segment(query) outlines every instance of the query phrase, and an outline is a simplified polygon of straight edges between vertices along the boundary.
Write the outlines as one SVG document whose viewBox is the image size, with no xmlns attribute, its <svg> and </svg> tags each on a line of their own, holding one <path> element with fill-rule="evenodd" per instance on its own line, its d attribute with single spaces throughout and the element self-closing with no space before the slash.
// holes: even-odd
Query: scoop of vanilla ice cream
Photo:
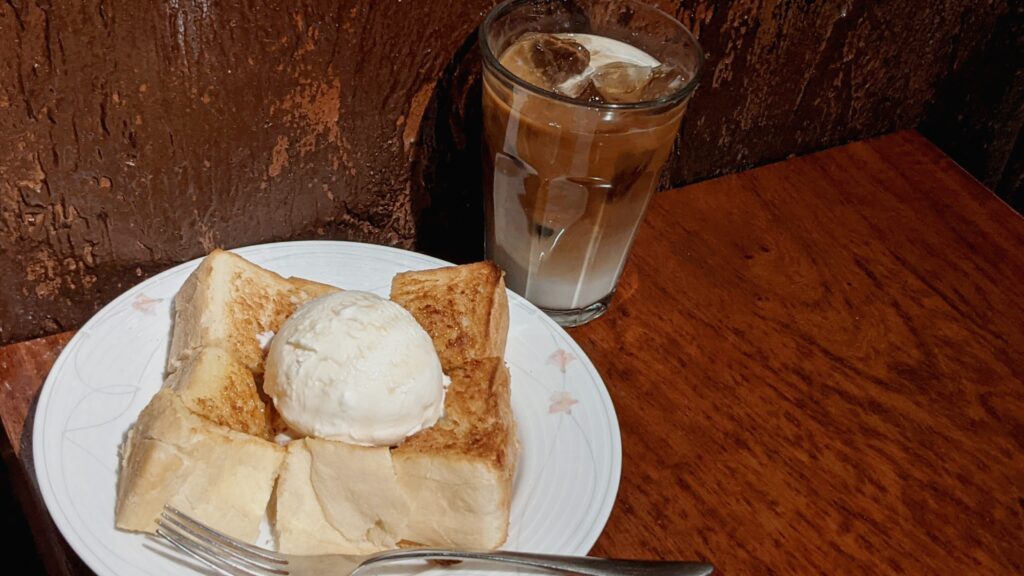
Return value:
<svg viewBox="0 0 1024 576">
<path fill-rule="evenodd" d="M 443 410 L 446 379 L 430 337 L 410 313 L 396 303 L 366 292 L 342 291 L 312 300 L 301 307 L 287 320 L 272 340 L 265 366 L 264 388 L 282 417 L 291 428 L 305 435 L 363 445 L 389 446 L 400 443 L 407 437 L 435 424 Z"/>
</svg>

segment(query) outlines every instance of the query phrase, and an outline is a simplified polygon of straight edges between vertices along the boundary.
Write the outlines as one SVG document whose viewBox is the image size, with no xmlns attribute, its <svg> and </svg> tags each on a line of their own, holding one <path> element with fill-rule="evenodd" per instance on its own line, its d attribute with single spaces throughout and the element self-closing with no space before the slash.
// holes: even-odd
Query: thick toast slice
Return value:
<svg viewBox="0 0 1024 576">
<path fill-rule="evenodd" d="M 446 372 L 470 360 L 491 357 L 504 357 L 509 321 L 508 303 L 502 271 L 490 261 L 472 264 L 421 271 L 413 271 L 397 274 L 393 280 L 390 298 L 411 312 L 432 338 Z"/>
<path fill-rule="evenodd" d="M 397 275 L 392 285 L 392 299 L 408 309 L 432 337 L 446 373 L 453 379 L 445 403 L 446 415 L 435 427 L 419 433 L 394 450 L 353 447 L 308 438 L 286 450 L 248 434 L 259 430 L 256 412 L 232 401 L 251 398 L 249 383 L 236 369 L 250 373 L 254 390 L 263 373 L 263 337 L 276 332 L 300 304 L 338 289 L 298 278 L 286 279 L 227 252 L 215 251 L 195 270 L 175 299 L 175 325 L 168 365 L 170 390 L 161 391 L 145 411 L 124 445 L 117 515 L 118 528 L 151 531 L 153 519 L 165 502 L 176 505 L 232 535 L 251 541 L 268 498 L 279 464 L 285 460 L 277 490 L 275 526 L 282 550 L 300 553 L 364 553 L 394 546 L 398 539 L 430 545 L 495 548 L 506 540 L 514 470 L 518 450 L 511 410 L 508 372 L 503 360 L 508 328 L 508 304 L 502 274 L 491 262 Z M 215 421 L 245 433 L 229 431 Z"/>
<path fill-rule="evenodd" d="M 329 523 L 311 482 L 312 457 L 304 439 L 290 442 L 287 447 L 287 455 L 282 466 L 275 493 L 273 525 L 279 553 L 313 555 L 362 553 L 336 529 Z"/>
<path fill-rule="evenodd" d="M 518 453 L 515 425 L 511 409 L 509 373 L 501 357 L 472 360 L 450 369 L 451 384 L 447 392 L 444 416 L 435 426 L 417 434 L 391 452 L 399 483 L 411 508 L 404 536 L 405 540 L 423 545 L 491 549 L 499 547 L 506 539 L 515 465 Z"/>
<path fill-rule="evenodd" d="M 156 519 L 165 503 L 173 505 L 230 534 L 251 542 L 256 538 L 285 450 L 267 440 L 273 435 L 272 413 L 257 388 L 261 379 L 266 341 L 303 302 L 339 290 L 332 286 L 298 278 L 284 278 L 229 252 L 216 250 L 207 256 L 175 297 L 175 320 L 164 388 L 149 402 L 123 444 L 115 525 L 124 530 L 154 531 Z"/>
<path fill-rule="evenodd" d="M 366 554 L 394 547 L 400 539 L 408 516 L 408 506 L 396 480 L 389 449 L 385 447 L 361 447 L 334 441 L 307 438 L 290 442 L 277 486 L 274 525 L 279 552 L 310 555 L 333 554 Z"/>
<path fill-rule="evenodd" d="M 227 352 L 257 376 L 263 373 L 264 343 L 302 303 L 336 288 L 302 279 L 286 279 L 271 271 L 262 268 L 231 252 L 214 249 L 185 282 L 174 299 L 174 326 L 166 372 L 173 373 L 204 347 L 217 347 Z"/>
<path fill-rule="evenodd" d="M 272 439 L 269 413 L 266 405 L 260 396 L 253 375 L 244 365 L 222 349 L 213 347 L 204 347 L 165 380 L 165 387 L 177 393 L 187 408 L 196 414 L 204 417 L 215 423 L 243 433 L 267 439 Z"/>
<path fill-rule="evenodd" d="M 409 513 L 409 507 L 397 481 L 389 447 L 358 446 L 330 440 L 306 438 L 305 443 L 311 455 L 310 481 L 328 523 L 338 531 L 352 548 L 352 553 L 369 553 L 383 549 L 394 548 L 404 533 Z"/>
<path fill-rule="evenodd" d="M 191 412 L 176 393 L 166 388 L 157 393 L 141 414 L 122 447 L 115 516 L 118 529 L 153 533 L 162 508 L 169 504 L 218 530 L 248 542 L 255 542 L 285 451 L 276 444 L 220 426 Z"/>
</svg>

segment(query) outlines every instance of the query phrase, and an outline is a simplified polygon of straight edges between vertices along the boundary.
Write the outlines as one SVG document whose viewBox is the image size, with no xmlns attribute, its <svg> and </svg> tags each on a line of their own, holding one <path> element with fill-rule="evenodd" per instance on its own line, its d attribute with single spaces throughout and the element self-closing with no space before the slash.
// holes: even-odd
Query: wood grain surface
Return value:
<svg viewBox="0 0 1024 576">
<path fill-rule="evenodd" d="M 652 203 L 610 313 L 573 333 L 603 375 L 616 407 L 623 439 L 623 470 L 618 500 L 594 554 L 629 557 L 700 558 L 715 562 L 721 574 L 1018 574 L 1024 572 L 1024 312 L 1024 220 L 916 133 L 903 132 L 660 194 Z M 21 422 L 65 336 L 0 349 L 0 414 L 10 438 L 26 438 Z M 44 556 L 62 554 L 42 540 Z M 23 442 L 21 463 L 32 473 Z"/>
<path fill-rule="evenodd" d="M 1024 220 L 915 133 L 900 133 L 668 192 L 652 203 L 618 296 L 608 317 L 572 332 L 595 363 L 609 386 L 622 429 L 624 465 L 618 501 L 596 553 L 708 558 L 725 574 L 1024 574 L 1024 262 Z"/>
</svg>

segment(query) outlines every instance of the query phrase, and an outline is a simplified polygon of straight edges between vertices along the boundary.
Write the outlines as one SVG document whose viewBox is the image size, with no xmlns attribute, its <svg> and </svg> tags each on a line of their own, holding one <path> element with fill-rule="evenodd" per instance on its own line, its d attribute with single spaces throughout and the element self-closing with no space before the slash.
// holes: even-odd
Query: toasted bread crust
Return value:
<svg viewBox="0 0 1024 576">
<path fill-rule="evenodd" d="M 501 471 L 510 473 L 515 461 L 515 424 L 511 410 L 509 373 L 501 358 L 486 358 L 467 362 L 449 371 L 451 382 L 446 394 L 444 415 L 434 426 L 414 435 L 393 451 L 398 455 L 415 453 L 436 455 L 444 457 L 464 457 L 480 460 Z"/>
<path fill-rule="evenodd" d="M 298 277 L 290 277 L 286 279 L 292 286 L 304 293 L 306 299 L 312 299 L 329 294 L 340 291 L 340 288 L 330 285 Z"/>
<path fill-rule="evenodd" d="M 260 396 L 252 373 L 241 363 L 225 351 L 214 347 L 204 347 L 176 372 L 169 376 L 165 382 L 165 387 L 175 391 L 191 411 L 216 423 L 240 432 L 268 439 L 272 437 L 269 417 L 266 404 Z"/>
<path fill-rule="evenodd" d="M 259 396 L 264 357 L 259 335 L 278 331 L 285 320 L 304 302 L 339 290 L 335 287 L 299 278 L 284 278 L 231 253 L 215 250 L 200 265 L 175 297 L 175 316 L 166 387 L 150 402 L 124 446 L 117 514 L 119 528 L 149 531 L 151 514 L 169 498 L 188 498 L 201 503 L 208 519 L 224 521 L 224 527 L 251 541 L 252 509 L 243 506 L 224 481 L 228 470 L 245 468 L 245 457 L 263 461 L 260 483 L 248 483 L 253 494 L 263 500 L 263 484 L 284 458 L 283 450 L 252 443 L 272 436 L 274 415 Z M 404 463 L 407 476 L 396 480 L 416 485 L 402 496 L 434 503 L 409 514 L 422 543 L 493 548 L 499 546 L 507 535 L 512 481 L 518 452 L 515 423 L 512 415 L 509 372 L 503 361 L 508 329 L 508 302 L 502 272 L 491 262 L 398 274 L 393 281 L 391 298 L 411 312 L 432 338 L 445 371 L 452 379 L 445 402 L 445 416 L 432 428 L 419 433 L 391 452 L 397 474 Z M 186 480 L 187 495 L 177 495 L 176 482 Z M 333 548 L 338 546 L 336 534 L 326 542 Z M 236 500 L 223 506 L 215 497 Z M 443 514 L 451 524 L 433 522 Z M 234 456 L 235 446 L 248 456 Z"/>
<path fill-rule="evenodd" d="M 262 268 L 231 252 L 214 249 L 189 277 L 175 298 L 175 318 L 167 369 L 169 375 L 166 385 L 179 390 L 188 408 L 212 421 L 237 431 L 269 439 L 276 433 L 274 413 L 261 393 L 264 352 L 262 338 L 277 331 L 294 310 L 311 299 L 340 290 L 333 286 L 295 277 L 285 279 L 276 273 Z"/>
<path fill-rule="evenodd" d="M 411 503 L 412 512 L 405 537 L 409 542 L 423 545 L 490 549 L 498 547 L 506 540 L 515 466 L 518 454 L 515 423 L 511 411 L 509 373 L 501 357 L 468 361 L 450 371 L 452 382 L 447 392 L 444 417 L 433 427 L 421 432 L 391 451 L 399 481 Z"/>
<path fill-rule="evenodd" d="M 493 262 L 480 262 L 472 264 L 421 271 L 412 271 L 397 274 L 392 282 L 391 299 L 409 310 L 432 338 L 446 372 L 470 360 L 483 358 L 504 356 L 508 327 L 508 303 L 503 274 Z"/>
<path fill-rule="evenodd" d="M 508 303 L 502 272 L 491 262 L 483 262 L 469 265 L 397 274 L 392 284 L 391 298 L 411 312 L 430 335 L 451 383 L 446 394 L 445 415 L 431 428 L 414 435 L 392 452 L 399 480 L 412 504 L 407 540 L 425 545 L 482 548 L 496 548 L 506 540 L 514 471 L 518 453 L 515 423 L 511 412 L 510 380 L 504 357 L 509 320 Z"/>
<path fill-rule="evenodd" d="M 257 375 L 263 372 L 264 352 L 260 342 L 260 334 L 276 332 L 297 307 L 311 299 L 338 289 L 327 285 L 299 278 L 286 279 L 275 273 L 260 267 L 233 253 L 218 249 L 211 252 L 188 278 L 174 300 L 175 308 L 174 326 L 167 368 L 167 373 L 172 373 L 203 347 L 216 346 L 226 351 Z"/>
</svg>

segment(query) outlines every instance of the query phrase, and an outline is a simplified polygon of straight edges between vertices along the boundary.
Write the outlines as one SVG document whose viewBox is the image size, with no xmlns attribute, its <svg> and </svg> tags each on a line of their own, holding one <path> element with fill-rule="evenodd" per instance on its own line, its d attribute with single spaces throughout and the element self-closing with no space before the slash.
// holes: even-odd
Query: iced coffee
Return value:
<svg viewBox="0 0 1024 576">
<path fill-rule="evenodd" d="M 687 98 L 700 62 L 685 62 L 646 50 L 658 42 L 630 43 L 638 36 L 618 25 L 607 26 L 608 35 L 600 34 L 600 23 L 588 18 L 578 32 L 560 24 L 556 14 L 545 22 L 529 24 L 522 32 L 509 25 L 497 32 L 485 25 L 481 36 L 485 58 L 483 89 L 484 107 L 486 239 L 487 254 L 505 270 L 507 285 L 565 325 L 581 324 L 604 312 L 627 259 L 634 235 L 676 141 Z"/>
</svg>

